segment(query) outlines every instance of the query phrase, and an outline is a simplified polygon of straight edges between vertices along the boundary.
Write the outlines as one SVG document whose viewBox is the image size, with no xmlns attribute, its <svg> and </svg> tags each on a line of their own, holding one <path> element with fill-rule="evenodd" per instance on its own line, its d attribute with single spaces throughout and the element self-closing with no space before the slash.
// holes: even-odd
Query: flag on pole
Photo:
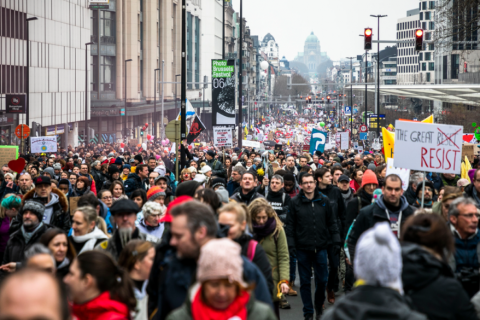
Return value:
<svg viewBox="0 0 480 320">
<path fill-rule="evenodd" d="M 194 111 L 193 107 L 188 99 L 186 99 L 186 118 L 187 120 L 194 116 L 195 114 L 195 109 Z M 180 111 L 176 119 L 177 120 L 181 120 L 181 111 Z"/>
<path fill-rule="evenodd" d="M 187 138 L 187 143 L 189 144 L 193 142 L 200 134 L 202 131 L 206 129 L 206 128 L 198 116 L 196 116 L 189 131 Z"/>
</svg>

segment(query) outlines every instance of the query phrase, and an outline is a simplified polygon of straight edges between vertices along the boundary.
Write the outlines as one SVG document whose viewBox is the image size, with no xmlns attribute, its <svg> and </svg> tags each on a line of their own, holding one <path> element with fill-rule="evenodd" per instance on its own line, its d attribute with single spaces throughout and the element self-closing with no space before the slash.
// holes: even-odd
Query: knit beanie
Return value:
<svg viewBox="0 0 480 320">
<path fill-rule="evenodd" d="M 194 200 L 195 199 L 189 196 L 179 196 L 171 202 L 169 204 L 167 207 L 167 209 L 165 215 L 160 220 L 161 224 L 163 222 L 171 223 L 172 221 L 172 217 L 170 213 L 173 208 L 174 207 L 183 203 Z"/>
<path fill-rule="evenodd" d="M 368 285 L 385 287 L 389 287 L 397 290 L 403 295 L 403 287 L 401 279 L 402 269 L 402 262 L 400 245 L 397 239 L 391 230 L 389 223 L 386 222 L 376 223 L 374 227 L 364 232 L 360 237 L 356 246 L 354 261 L 354 272 L 357 279 L 362 280 Z"/>
<path fill-rule="evenodd" d="M 228 189 L 227 191 L 223 185 L 216 190 L 215 191 L 220 201 L 220 202 L 224 203 L 228 203 L 229 201 L 229 196 Z"/>
<path fill-rule="evenodd" d="M 178 197 L 184 195 L 191 196 L 189 197 L 194 197 L 196 190 L 200 185 L 200 183 L 196 181 L 190 180 L 192 181 L 185 181 L 179 184 L 178 185 L 175 192 L 175 196 Z"/>
<path fill-rule="evenodd" d="M 291 181 L 295 182 L 295 178 L 293 174 L 289 172 L 285 174 L 283 178 L 285 182 L 286 181 Z"/>
<path fill-rule="evenodd" d="M 138 154 L 134 156 L 134 159 L 138 161 L 140 163 L 144 162 L 143 161 L 143 159 L 141 155 L 139 154 Z"/>
<path fill-rule="evenodd" d="M 119 168 L 115 165 L 110 165 L 108 168 L 108 173 L 111 175 L 115 174 L 113 173 L 118 173 L 120 172 Z"/>
<path fill-rule="evenodd" d="M 59 185 L 69 185 L 70 187 L 70 183 L 69 180 L 65 179 L 61 179 L 59 182 Z"/>
<path fill-rule="evenodd" d="M 54 169 L 52 167 L 48 167 L 44 169 L 44 173 L 48 173 L 52 179 L 54 176 Z"/>
<path fill-rule="evenodd" d="M 121 158 L 117 158 L 114 163 L 115 165 L 119 165 L 123 166 L 123 160 Z"/>
<path fill-rule="evenodd" d="M 131 170 L 131 166 L 129 164 L 125 164 L 124 166 L 123 164 L 123 169 L 126 169 Z"/>
<path fill-rule="evenodd" d="M 222 186 L 226 188 L 226 184 L 227 184 L 225 180 L 226 179 L 220 178 L 216 178 L 212 180 L 211 188 L 213 189 L 217 186 Z"/>
<path fill-rule="evenodd" d="M 422 181 L 417 184 L 416 192 L 416 196 L 418 199 L 419 195 L 419 192 L 422 191 L 423 187 L 423 181 Z M 425 187 L 430 187 L 432 191 L 434 190 L 434 186 L 432 182 L 428 180 L 425 180 Z"/>
<path fill-rule="evenodd" d="M 206 244 L 201 247 L 197 270 L 197 281 L 200 283 L 210 280 L 219 279 L 228 279 L 230 283 L 236 282 L 245 287 L 247 286 L 243 280 L 243 261 L 240 254 L 241 250 L 240 245 L 227 238 L 209 240 Z"/>
<path fill-rule="evenodd" d="M 162 196 L 166 197 L 166 194 L 164 190 L 157 186 L 152 186 L 147 192 L 147 201 L 153 201 L 159 197 Z"/>
<path fill-rule="evenodd" d="M 373 171 L 376 169 L 376 168 L 375 164 L 372 162 L 368 165 L 368 169 L 369 169 Z"/>
<path fill-rule="evenodd" d="M 41 222 L 43 219 L 43 217 L 45 209 L 45 205 L 38 201 L 34 200 L 26 200 L 21 210 L 21 214 L 22 216 L 25 211 L 30 211 L 37 216 L 37 217 Z"/>
<path fill-rule="evenodd" d="M 361 186 L 362 188 L 367 184 L 374 184 L 378 185 L 378 181 L 376 176 L 374 172 L 371 170 L 367 169 L 364 173 L 362 178 L 362 182 Z"/>
</svg>

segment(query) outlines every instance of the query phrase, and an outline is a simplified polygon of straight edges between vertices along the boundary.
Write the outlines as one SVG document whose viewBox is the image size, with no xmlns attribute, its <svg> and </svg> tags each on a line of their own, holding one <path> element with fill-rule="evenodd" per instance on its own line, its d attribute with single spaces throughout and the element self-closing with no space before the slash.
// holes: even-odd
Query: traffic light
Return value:
<svg viewBox="0 0 480 320">
<path fill-rule="evenodd" d="M 330 96 L 327 96 L 327 103 L 330 103 Z"/>
<path fill-rule="evenodd" d="M 309 96 L 308 99 L 309 103 L 311 103 L 311 96 Z"/>
<path fill-rule="evenodd" d="M 306 104 L 308 104 L 308 97 L 306 97 L 305 102 L 306 100 Z"/>
<path fill-rule="evenodd" d="M 143 136 L 144 134 L 145 127 L 142 127 L 140 131 L 140 136 Z"/>
<path fill-rule="evenodd" d="M 323 96 L 322 99 L 321 103 L 324 104 L 325 102 L 325 98 Z"/>
<path fill-rule="evenodd" d="M 364 35 L 364 49 L 367 50 L 371 50 L 372 48 L 372 29 L 370 28 L 365 28 Z"/>
<path fill-rule="evenodd" d="M 418 51 L 422 51 L 423 43 L 423 30 L 421 29 L 416 29 L 415 34 L 415 38 L 416 42 L 415 43 L 415 50 Z"/>
</svg>

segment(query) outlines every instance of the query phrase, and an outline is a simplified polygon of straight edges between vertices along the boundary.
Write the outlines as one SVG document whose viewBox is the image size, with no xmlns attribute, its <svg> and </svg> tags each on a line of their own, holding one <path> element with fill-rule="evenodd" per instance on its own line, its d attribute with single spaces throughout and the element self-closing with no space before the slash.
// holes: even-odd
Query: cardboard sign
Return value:
<svg viewBox="0 0 480 320">
<path fill-rule="evenodd" d="M 70 197 L 69 200 L 69 205 L 70 215 L 73 215 L 78 206 L 78 202 L 80 198 L 81 197 Z"/>
<path fill-rule="evenodd" d="M 134 147 L 138 145 L 138 139 L 129 139 L 128 141 L 128 145 L 132 147 Z"/>
<path fill-rule="evenodd" d="M 226 148 L 224 147 L 230 148 L 233 146 L 232 137 L 232 129 L 229 127 L 213 127 L 213 132 L 214 140 L 213 138 L 214 144 L 215 145 L 213 146 L 220 147 Z"/>
<path fill-rule="evenodd" d="M 19 147 L 17 146 L 2 146 L 4 145 L 0 146 L 0 166 L 7 165 L 10 161 L 18 159 L 18 155 Z"/>
<path fill-rule="evenodd" d="M 473 163 L 474 159 L 474 155 L 478 154 L 479 149 L 477 145 L 473 144 L 463 144 L 462 147 L 462 154 L 461 158 L 462 160 L 466 158 L 464 157 L 467 156 L 469 161 Z"/>
<path fill-rule="evenodd" d="M 461 165 L 463 126 L 424 123 L 420 122 L 409 122 L 396 120 L 395 125 L 395 148 L 394 165 L 398 167 L 421 171 L 447 173 L 457 174 L 460 173 Z"/>
<path fill-rule="evenodd" d="M 402 168 L 394 167 L 394 162 L 393 158 L 388 158 L 387 161 L 387 167 L 386 176 L 390 175 L 391 174 L 395 174 L 399 176 L 401 178 L 402 182 L 402 188 L 405 192 L 408 188 L 408 186 L 410 175 L 410 171 L 411 170 Z"/>
</svg>

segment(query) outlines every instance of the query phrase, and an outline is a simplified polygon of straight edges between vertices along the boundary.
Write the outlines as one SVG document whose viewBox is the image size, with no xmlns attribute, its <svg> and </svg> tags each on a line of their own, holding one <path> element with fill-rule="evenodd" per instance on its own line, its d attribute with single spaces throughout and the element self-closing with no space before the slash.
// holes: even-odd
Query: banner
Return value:
<svg viewBox="0 0 480 320">
<path fill-rule="evenodd" d="M 30 137 L 31 147 L 31 152 L 34 153 L 52 153 L 57 152 L 57 136 L 51 136 L 53 137 L 48 136 L 44 136 L 42 137 Z"/>
<path fill-rule="evenodd" d="M 393 158 L 394 154 L 395 134 L 394 132 L 391 132 L 384 128 L 382 128 L 383 144 L 383 145 L 385 160 L 388 160 L 389 158 Z"/>
<path fill-rule="evenodd" d="M 232 129 L 229 127 L 213 127 L 213 138 L 214 146 L 219 147 L 225 147 L 229 148 L 233 146 L 232 135 Z"/>
<path fill-rule="evenodd" d="M 260 148 L 261 145 L 260 142 L 256 141 L 243 140 L 242 145 L 244 147 Z"/>
<path fill-rule="evenodd" d="M 349 133 L 347 132 L 341 132 L 339 133 L 340 137 L 340 149 L 343 150 L 347 150 L 349 147 Z"/>
<path fill-rule="evenodd" d="M 310 148 L 309 153 L 312 154 L 316 151 L 324 152 L 326 142 L 327 134 L 317 129 L 313 129 L 312 132 L 310 140 Z"/>
<path fill-rule="evenodd" d="M 236 121 L 235 106 L 235 60 L 220 60 L 212 59 L 212 122 L 213 126 L 220 125 L 235 125 Z"/>
<path fill-rule="evenodd" d="M 408 187 L 410 176 L 410 169 L 406 169 L 402 168 L 394 167 L 394 162 L 393 158 L 389 158 L 387 161 L 386 177 L 387 176 L 391 174 L 395 174 L 397 175 L 401 178 L 402 182 L 402 188 L 405 192 L 408 188 Z"/>
<path fill-rule="evenodd" d="M 202 131 L 206 129 L 204 125 L 198 116 L 196 116 L 189 131 L 187 138 L 187 143 L 189 144 L 193 142 L 200 134 Z"/>
<path fill-rule="evenodd" d="M 421 123 L 422 122 L 407 122 L 397 120 L 395 124 L 395 150 L 394 165 L 397 167 L 407 168 L 413 170 L 456 174 L 460 173 L 461 165 L 463 126 Z"/>
</svg>

